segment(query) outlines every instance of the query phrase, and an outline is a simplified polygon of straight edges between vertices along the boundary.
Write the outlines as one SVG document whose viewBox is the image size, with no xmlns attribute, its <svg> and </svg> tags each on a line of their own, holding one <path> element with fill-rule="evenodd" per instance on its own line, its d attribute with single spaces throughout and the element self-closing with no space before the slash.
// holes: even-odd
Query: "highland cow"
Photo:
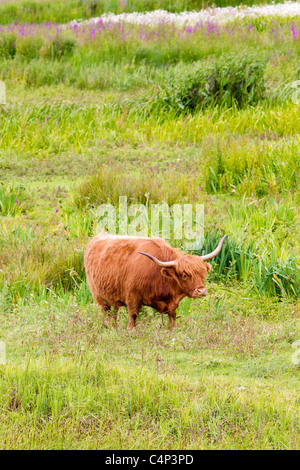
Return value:
<svg viewBox="0 0 300 470">
<path fill-rule="evenodd" d="M 127 329 L 131 330 L 135 327 L 136 319 L 142 306 L 149 306 L 157 311 L 168 315 L 170 329 L 176 327 L 176 310 L 184 297 L 195 298 L 206 296 L 208 292 L 203 282 L 211 268 L 211 264 L 204 262 L 213 258 L 220 252 L 226 235 L 220 240 L 216 249 L 211 253 L 204 256 L 187 255 L 178 249 L 174 249 L 163 239 L 156 237 L 151 238 L 110 235 L 103 231 L 100 235 L 94 237 L 88 244 L 84 258 L 84 262 L 88 284 L 94 299 L 103 312 L 107 312 L 116 327 L 118 309 L 125 305 L 128 309 L 129 318 Z"/>
</svg>

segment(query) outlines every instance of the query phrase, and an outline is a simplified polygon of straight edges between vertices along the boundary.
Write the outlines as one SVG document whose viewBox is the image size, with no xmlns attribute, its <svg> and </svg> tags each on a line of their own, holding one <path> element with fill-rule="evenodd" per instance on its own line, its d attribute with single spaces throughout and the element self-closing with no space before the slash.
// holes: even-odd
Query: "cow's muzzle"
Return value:
<svg viewBox="0 0 300 470">
<path fill-rule="evenodd" d="M 205 288 L 198 288 L 194 290 L 192 294 L 192 297 L 200 297 L 207 296 L 207 289 Z"/>
</svg>

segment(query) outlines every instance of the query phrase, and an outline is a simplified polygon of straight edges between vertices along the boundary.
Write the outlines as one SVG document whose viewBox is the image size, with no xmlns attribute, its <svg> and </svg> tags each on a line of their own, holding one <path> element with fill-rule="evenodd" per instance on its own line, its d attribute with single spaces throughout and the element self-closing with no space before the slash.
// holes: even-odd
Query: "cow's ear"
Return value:
<svg viewBox="0 0 300 470">
<path fill-rule="evenodd" d="M 165 277 L 177 279 L 176 271 L 174 267 L 170 267 L 168 268 L 164 268 L 161 270 L 161 274 L 165 276 Z"/>
<path fill-rule="evenodd" d="M 207 263 L 205 263 L 205 266 L 208 273 L 212 268 L 211 264 Z"/>
</svg>

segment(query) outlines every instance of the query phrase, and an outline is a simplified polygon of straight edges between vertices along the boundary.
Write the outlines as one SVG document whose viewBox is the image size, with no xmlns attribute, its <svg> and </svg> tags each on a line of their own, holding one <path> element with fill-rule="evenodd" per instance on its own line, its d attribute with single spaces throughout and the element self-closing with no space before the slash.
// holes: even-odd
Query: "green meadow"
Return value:
<svg viewBox="0 0 300 470">
<path fill-rule="evenodd" d="M 198 10 L 212 3 L 188 0 L 133 2 L 0 1 L 0 78 L 6 86 L 6 103 L 0 106 L 0 449 L 299 449 L 300 334 L 299 315 L 299 238 L 300 96 L 299 89 L 300 65 L 300 17 L 292 20 L 237 22 L 228 26 L 198 25 L 191 28 L 173 25 L 102 24 L 60 28 L 53 24 L 92 17 L 109 11 L 116 13 L 162 9 L 174 12 Z M 83 255 L 89 239 L 97 232 L 97 207 L 102 204 L 119 205 L 119 196 L 126 196 L 129 204 L 204 204 L 205 219 L 204 252 L 212 251 L 223 234 L 229 235 L 207 279 L 208 296 L 199 300 L 183 299 L 178 312 L 178 330 L 169 332 L 166 319 L 152 309 L 143 308 L 133 332 L 126 332 L 127 314 L 125 308 L 119 315 L 117 330 L 108 328 L 92 299 L 85 278 Z M 221 7 L 240 3 L 219 0 L 213 3 Z M 171 239 L 171 245 L 182 247 L 181 241 Z"/>
</svg>

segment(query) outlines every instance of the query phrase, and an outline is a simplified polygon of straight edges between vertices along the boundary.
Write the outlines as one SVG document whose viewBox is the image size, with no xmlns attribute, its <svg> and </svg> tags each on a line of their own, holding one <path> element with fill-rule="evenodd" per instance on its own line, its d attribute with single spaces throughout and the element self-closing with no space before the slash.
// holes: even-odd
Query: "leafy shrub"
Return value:
<svg viewBox="0 0 300 470">
<path fill-rule="evenodd" d="M 197 62 L 190 66 L 180 63 L 168 72 L 164 85 L 156 97 L 155 107 L 171 109 L 178 113 L 192 111 L 200 107 L 206 107 L 216 105 L 230 107 L 234 106 L 241 107 L 248 105 L 254 105 L 264 97 L 265 86 L 264 83 L 264 73 L 266 65 L 266 58 L 252 53 L 244 55 L 223 55 L 218 58 Z"/>
</svg>

